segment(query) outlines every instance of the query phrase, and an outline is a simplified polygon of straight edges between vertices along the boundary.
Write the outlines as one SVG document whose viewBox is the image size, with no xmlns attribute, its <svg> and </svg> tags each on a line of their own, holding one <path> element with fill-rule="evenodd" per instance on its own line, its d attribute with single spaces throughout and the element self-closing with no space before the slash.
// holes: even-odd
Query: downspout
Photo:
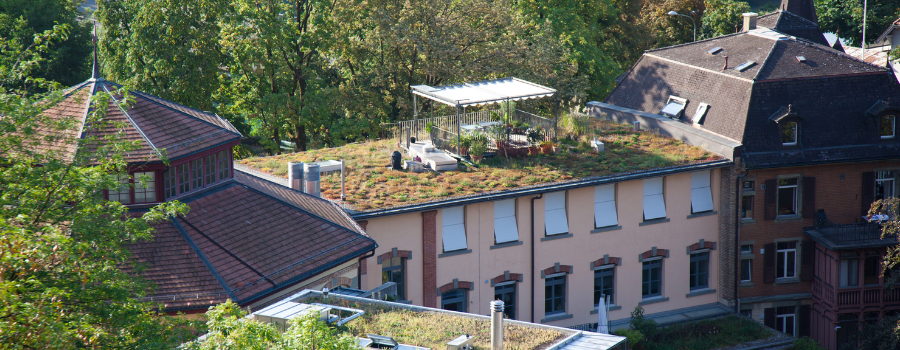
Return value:
<svg viewBox="0 0 900 350">
<path fill-rule="evenodd" d="M 536 306 L 534 293 L 535 295 L 535 221 L 534 216 L 535 212 L 534 207 L 534 200 L 543 198 L 543 192 L 539 196 L 531 197 L 531 279 L 531 289 L 530 293 L 531 297 L 531 323 L 535 323 L 535 310 Z"/>
<path fill-rule="evenodd" d="M 361 256 L 358 260 L 358 264 L 357 273 L 358 283 L 357 287 L 358 289 L 362 289 L 362 264 L 364 260 L 371 257 L 375 255 L 375 251 L 374 249 L 365 255 Z"/>
<path fill-rule="evenodd" d="M 749 169 L 745 169 L 744 174 L 740 175 L 736 178 L 736 199 L 735 222 L 734 233 L 735 231 L 735 241 L 734 246 L 735 250 L 734 255 L 735 260 L 734 271 L 736 271 L 734 279 L 735 314 L 739 314 L 740 311 L 739 306 L 739 295 L 738 295 L 740 280 L 740 248 L 739 229 L 741 221 L 740 213 L 741 195 L 742 190 L 741 186 L 741 180 L 749 174 Z"/>
</svg>

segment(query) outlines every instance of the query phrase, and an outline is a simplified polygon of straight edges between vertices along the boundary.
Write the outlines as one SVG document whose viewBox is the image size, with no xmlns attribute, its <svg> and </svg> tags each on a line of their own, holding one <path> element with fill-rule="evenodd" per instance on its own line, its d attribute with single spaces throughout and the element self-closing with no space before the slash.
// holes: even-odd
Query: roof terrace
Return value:
<svg viewBox="0 0 900 350">
<path fill-rule="evenodd" d="M 556 151 L 549 154 L 525 155 L 519 157 L 496 155 L 487 157 L 479 164 L 461 160 L 457 170 L 445 171 L 427 171 L 420 173 L 390 170 L 390 155 L 395 151 L 405 153 L 397 139 L 392 139 L 350 144 L 340 147 L 271 156 L 242 159 L 236 163 L 286 180 L 289 162 L 315 162 L 329 160 L 344 160 L 346 169 L 345 177 L 346 197 L 342 204 L 349 209 L 362 212 L 378 211 L 390 208 L 458 198 L 503 193 L 501 192 L 567 184 L 583 181 L 619 181 L 623 175 L 639 175 L 677 167 L 711 165 L 729 161 L 724 158 L 678 140 L 647 131 L 634 131 L 633 126 L 587 117 L 564 116 L 561 120 Z M 338 202 L 341 192 L 340 174 L 322 174 L 321 181 L 322 196 Z M 603 143 L 604 150 L 598 153 L 591 148 L 591 141 L 595 138 Z"/>
</svg>

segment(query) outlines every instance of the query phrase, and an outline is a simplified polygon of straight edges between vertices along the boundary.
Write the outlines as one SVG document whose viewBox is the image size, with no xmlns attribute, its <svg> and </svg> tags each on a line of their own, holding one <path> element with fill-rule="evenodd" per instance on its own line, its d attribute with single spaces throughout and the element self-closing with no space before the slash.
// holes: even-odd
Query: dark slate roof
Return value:
<svg viewBox="0 0 900 350">
<path fill-rule="evenodd" d="M 743 144 L 744 160 L 752 167 L 775 167 L 789 164 L 836 162 L 850 160 L 900 158 L 897 140 L 880 140 L 877 127 L 878 117 L 865 114 L 877 101 L 900 101 L 900 88 L 890 69 L 870 64 L 830 48 L 802 39 L 786 37 L 768 29 L 760 29 L 747 33 L 740 33 L 646 52 L 605 101 L 610 104 L 657 114 L 671 95 L 688 99 L 683 122 L 689 123 L 700 102 L 710 104 L 701 129 L 727 137 Z M 769 118 L 790 105 L 791 112 L 801 119 L 800 146 L 792 148 L 782 148 L 778 125 Z M 731 69 L 722 70 L 725 54 L 729 57 L 729 69 L 750 59 L 758 63 L 741 73 Z M 714 55 L 706 53 L 715 46 L 724 49 Z M 796 56 L 805 56 L 805 62 L 800 62 Z"/>
<path fill-rule="evenodd" d="M 777 10 L 777 11 L 758 17 L 757 26 L 772 29 L 790 35 L 806 39 L 821 45 L 829 46 L 829 45 L 824 35 L 819 28 L 818 24 L 803 17 L 788 11 Z"/>
<path fill-rule="evenodd" d="M 378 247 L 371 238 L 236 181 L 230 181 L 181 200 L 191 208 L 188 215 L 155 225 L 157 240 L 132 245 L 133 258 L 150 266 L 142 275 L 159 286 L 152 299 L 164 304 L 165 310 L 188 310 L 203 309 L 228 298 L 242 304 L 251 302 L 338 265 L 356 258 Z"/>
<path fill-rule="evenodd" d="M 786 11 L 791 12 L 809 21 L 814 23 L 818 23 L 817 15 L 816 10 L 814 4 L 814 0 L 782 0 L 781 5 L 779 9 Z"/>
<path fill-rule="evenodd" d="M 160 161 L 162 154 L 173 160 L 198 152 L 239 140 L 242 136 L 231 124 L 216 115 L 196 110 L 137 91 L 128 91 L 127 101 L 119 91 L 123 86 L 105 80 L 93 78 L 69 89 L 63 101 L 43 113 L 46 118 L 73 118 L 75 125 L 63 139 L 45 146 L 45 150 L 54 150 L 62 152 L 65 157 L 72 158 L 76 152 L 76 139 L 94 136 L 101 137 L 118 132 L 116 125 L 125 125 L 124 131 L 125 141 L 135 141 L 139 147 L 125 155 L 128 162 L 149 162 Z M 87 123 L 90 109 L 90 97 L 102 94 L 109 97 L 106 120 L 116 124 L 94 125 Z M 88 149 L 95 148 L 91 145 L 86 145 Z"/>
</svg>

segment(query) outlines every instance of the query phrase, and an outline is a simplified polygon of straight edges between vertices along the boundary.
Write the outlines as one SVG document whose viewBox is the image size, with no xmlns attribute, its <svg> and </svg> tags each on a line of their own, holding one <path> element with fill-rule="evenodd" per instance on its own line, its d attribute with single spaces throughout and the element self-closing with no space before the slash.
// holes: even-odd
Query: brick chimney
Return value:
<svg viewBox="0 0 900 350">
<path fill-rule="evenodd" d="M 743 13 L 743 25 L 742 32 L 746 32 L 750 30 L 753 30 L 757 28 L 757 23 L 758 13 L 749 12 L 747 13 Z"/>
</svg>

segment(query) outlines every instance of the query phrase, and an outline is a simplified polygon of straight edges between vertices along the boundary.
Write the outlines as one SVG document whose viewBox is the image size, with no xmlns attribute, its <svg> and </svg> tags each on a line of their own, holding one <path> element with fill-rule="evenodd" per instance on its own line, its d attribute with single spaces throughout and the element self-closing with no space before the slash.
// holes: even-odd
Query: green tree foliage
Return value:
<svg viewBox="0 0 900 350">
<path fill-rule="evenodd" d="M 858 340 L 860 344 L 852 341 L 839 349 L 841 350 L 853 350 L 857 349 L 876 350 L 892 350 L 900 348 L 900 316 L 895 315 L 893 316 L 885 316 L 877 322 L 873 323 L 864 324 L 854 340 Z M 814 350 L 822 349 L 821 348 L 808 348 Z"/>
<path fill-rule="evenodd" d="M 65 86 L 70 86 L 85 80 L 90 73 L 91 55 L 91 23 L 85 19 L 78 6 L 84 1 L 72 0 L 0 0 L 0 38 L 14 47 L 23 48 L 33 45 L 34 37 L 60 24 L 67 28 L 67 33 L 58 40 L 47 46 L 43 54 L 44 60 L 32 70 L 30 76 L 60 83 Z"/>
<path fill-rule="evenodd" d="M 816 0 L 815 2 L 819 25 L 823 32 L 833 32 L 852 46 L 859 47 L 862 40 L 864 4 L 862 0 Z M 881 1 L 868 1 L 866 11 L 866 44 L 871 45 L 900 15 L 900 0 L 883 0 Z"/>
<path fill-rule="evenodd" d="M 105 78 L 127 85 L 139 90 L 201 110 L 212 110 L 212 97 L 219 87 L 219 67 L 226 61 L 218 40 L 220 29 L 220 21 L 227 7 L 225 2 L 214 0 L 123 0 L 119 1 L 99 1 L 96 15 L 102 25 L 100 49 Z"/>
<path fill-rule="evenodd" d="M 240 349 L 245 350 L 334 350 L 354 349 L 358 347 L 356 339 L 345 335 L 338 335 L 335 331 L 312 315 L 292 320 L 286 332 L 282 333 L 271 324 L 245 319 L 246 313 L 241 310 L 239 306 L 228 301 L 210 309 L 207 313 L 209 334 L 204 339 L 187 344 L 186 350 Z"/>
<path fill-rule="evenodd" d="M 735 33 L 741 30 L 743 23 L 742 13 L 750 12 L 750 5 L 744 1 L 728 0 L 706 0 L 706 10 L 702 19 L 703 33 L 703 38 L 710 38 Z"/>
<path fill-rule="evenodd" d="M 669 46 L 693 41 L 694 22 L 696 22 L 698 37 L 701 33 L 701 20 L 706 9 L 706 3 L 702 0 L 646 0 L 642 13 L 641 21 L 648 28 L 648 32 L 652 39 L 652 48 Z M 691 17 L 694 21 L 682 16 L 672 16 L 668 15 L 669 10 Z"/>
<path fill-rule="evenodd" d="M 117 141 L 117 133 L 105 138 L 101 147 L 93 147 L 102 141 L 92 137 L 78 141 L 81 151 L 72 159 L 59 152 L 61 142 L 72 142 L 73 119 L 43 117 L 41 112 L 63 98 L 63 92 L 52 90 L 48 93 L 30 94 L 18 87 L 47 59 L 41 53 L 52 53 L 52 38 L 62 37 L 64 25 L 59 25 L 34 37 L 31 45 L 22 50 L 12 49 L 14 39 L 0 39 L 0 62 L 16 62 L 11 65 L 0 65 L 0 153 L 0 316 L 0 348 L 26 349 L 117 348 L 170 348 L 178 340 L 177 331 L 186 329 L 178 319 L 156 315 L 151 304 L 139 301 L 152 286 L 124 272 L 119 268 L 129 264 L 127 244 L 152 237 L 151 223 L 164 220 L 168 215 L 185 212 L 184 206 L 177 203 L 161 205 L 140 216 L 128 215 L 125 207 L 118 203 L 106 201 L 100 194 L 102 190 L 118 187 L 116 177 L 124 173 L 123 153 L 135 147 L 131 144 Z M 102 112 L 91 116 L 92 125 L 99 127 L 105 123 Z M 51 88 L 50 84 L 42 83 L 34 86 L 42 89 Z M 105 101 L 101 99 L 92 103 L 105 106 Z"/>
</svg>

